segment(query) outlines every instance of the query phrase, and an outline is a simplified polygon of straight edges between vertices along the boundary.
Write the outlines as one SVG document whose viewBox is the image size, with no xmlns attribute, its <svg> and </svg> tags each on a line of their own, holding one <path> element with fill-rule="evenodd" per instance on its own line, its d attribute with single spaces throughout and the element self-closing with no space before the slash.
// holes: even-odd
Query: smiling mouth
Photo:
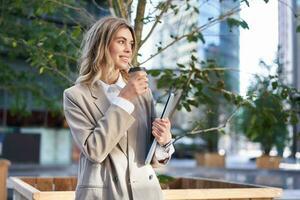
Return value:
<svg viewBox="0 0 300 200">
<path fill-rule="evenodd" d="M 125 62 L 128 62 L 129 60 L 129 58 L 124 56 L 120 56 L 121 60 Z"/>
</svg>

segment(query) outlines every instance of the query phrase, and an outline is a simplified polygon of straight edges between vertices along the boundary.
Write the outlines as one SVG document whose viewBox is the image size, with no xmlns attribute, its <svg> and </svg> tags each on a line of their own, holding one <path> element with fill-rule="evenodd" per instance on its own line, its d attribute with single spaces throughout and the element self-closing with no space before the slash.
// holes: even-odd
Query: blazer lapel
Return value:
<svg viewBox="0 0 300 200">
<path fill-rule="evenodd" d="M 103 115 L 105 115 L 106 110 L 107 111 L 111 104 L 106 95 L 102 86 L 96 83 L 92 86 L 90 87 L 90 91 L 92 96 L 94 99 L 94 103 L 98 109 L 102 114 Z M 128 136 L 124 135 L 119 142 L 118 145 L 124 154 L 127 156 L 127 137 Z"/>
<path fill-rule="evenodd" d="M 101 112 L 103 116 L 111 104 L 110 103 L 108 99 L 105 94 L 102 86 L 97 84 L 94 84 L 94 85 L 90 87 L 90 91 L 92 96 L 94 99 L 94 103 L 100 112 Z"/>
</svg>

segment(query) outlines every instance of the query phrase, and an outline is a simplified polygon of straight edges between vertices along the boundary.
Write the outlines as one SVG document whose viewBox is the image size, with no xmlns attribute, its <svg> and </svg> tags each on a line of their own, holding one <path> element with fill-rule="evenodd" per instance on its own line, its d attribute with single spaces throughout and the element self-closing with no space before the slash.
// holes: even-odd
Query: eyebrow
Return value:
<svg viewBox="0 0 300 200">
<path fill-rule="evenodd" d="M 115 38 L 116 39 L 123 39 L 127 41 L 127 38 L 123 37 L 124 36 L 120 36 Z M 134 42 L 134 40 L 131 40 L 131 42 Z"/>
</svg>

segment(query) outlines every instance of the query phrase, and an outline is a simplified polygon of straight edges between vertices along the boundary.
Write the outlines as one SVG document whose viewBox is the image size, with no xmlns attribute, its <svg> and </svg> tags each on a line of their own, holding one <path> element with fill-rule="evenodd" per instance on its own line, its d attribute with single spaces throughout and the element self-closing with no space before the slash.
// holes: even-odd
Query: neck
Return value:
<svg viewBox="0 0 300 200">
<path fill-rule="evenodd" d="M 116 75 L 112 77 L 110 81 L 109 80 L 110 83 L 108 84 L 112 84 L 116 83 L 119 77 L 120 73 L 116 73 Z"/>
<path fill-rule="evenodd" d="M 110 85 L 116 83 L 120 74 L 119 70 L 118 72 L 117 70 L 116 73 L 114 73 L 111 77 L 111 78 L 106 81 L 103 81 Z"/>
</svg>

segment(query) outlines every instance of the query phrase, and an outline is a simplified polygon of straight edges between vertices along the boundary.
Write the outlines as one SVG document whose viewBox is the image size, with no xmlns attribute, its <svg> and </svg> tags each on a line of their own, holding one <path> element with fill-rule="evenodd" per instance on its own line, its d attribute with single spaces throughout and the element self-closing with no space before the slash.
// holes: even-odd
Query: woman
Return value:
<svg viewBox="0 0 300 200">
<path fill-rule="evenodd" d="M 97 21 L 86 34 L 82 44 L 82 53 L 80 61 L 80 74 L 75 85 L 65 90 L 64 95 L 64 112 L 73 137 L 81 152 L 79 161 L 78 180 L 76 191 L 76 199 L 84 200 L 105 199 L 126 200 L 130 199 L 139 200 L 152 200 L 163 199 L 160 185 L 152 167 L 144 164 L 147 151 L 152 133 L 160 145 L 156 150 L 155 155 L 152 161 L 152 166 L 165 165 L 174 151 L 173 146 L 169 145 L 171 140 L 170 123 L 168 119 L 154 119 L 155 115 L 151 92 L 148 86 L 147 73 L 142 71 L 128 74 L 129 64 L 134 54 L 136 42 L 133 28 L 123 19 L 109 17 Z"/>
</svg>

